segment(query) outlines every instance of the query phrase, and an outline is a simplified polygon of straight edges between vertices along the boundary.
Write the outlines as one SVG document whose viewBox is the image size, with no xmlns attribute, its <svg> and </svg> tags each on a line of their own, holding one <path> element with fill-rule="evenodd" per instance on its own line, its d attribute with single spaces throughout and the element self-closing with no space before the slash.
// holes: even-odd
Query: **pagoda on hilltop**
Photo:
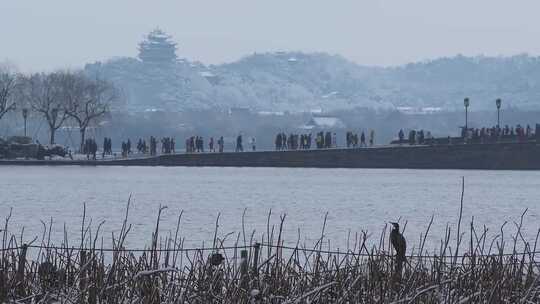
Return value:
<svg viewBox="0 0 540 304">
<path fill-rule="evenodd" d="M 145 63 L 162 64 L 168 64 L 176 62 L 177 58 L 176 53 L 176 43 L 171 40 L 172 36 L 166 34 L 162 29 L 156 28 L 148 34 L 145 38 L 146 39 L 139 44 L 139 53 L 138 57 Z"/>
</svg>

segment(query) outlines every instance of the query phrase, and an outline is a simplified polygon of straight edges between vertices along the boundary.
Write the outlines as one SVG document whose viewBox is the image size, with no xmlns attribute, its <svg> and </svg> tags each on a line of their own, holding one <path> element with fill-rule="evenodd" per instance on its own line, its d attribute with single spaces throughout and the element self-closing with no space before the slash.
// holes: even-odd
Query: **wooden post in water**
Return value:
<svg viewBox="0 0 540 304">
<path fill-rule="evenodd" d="M 260 246 L 261 244 L 257 242 L 254 246 L 254 255 L 252 272 L 254 277 L 258 277 L 258 265 Z"/>
<path fill-rule="evenodd" d="M 86 277 L 86 270 L 87 256 L 86 251 L 81 249 L 80 254 L 80 266 L 79 285 L 80 295 L 79 299 L 79 303 L 85 303 L 86 285 L 87 282 Z"/>
<path fill-rule="evenodd" d="M 248 261 L 247 259 L 248 255 L 248 251 L 246 250 L 242 250 L 241 253 L 240 271 L 241 273 L 240 284 L 241 288 L 242 288 L 246 289 L 248 284 L 247 284 L 249 279 L 248 272 Z"/>
<path fill-rule="evenodd" d="M 95 257 L 96 256 L 93 256 L 92 263 L 92 267 L 90 271 L 90 275 L 91 279 L 90 280 L 92 284 L 89 288 L 88 303 L 91 304 L 96 304 L 97 302 L 97 286 L 96 288 L 97 280 L 97 273 L 96 275 L 97 269 L 97 263 Z M 91 254 L 95 255 L 95 252 L 92 251 Z"/>
<path fill-rule="evenodd" d="M 0 269 L 0 303 L 4 303 L 6 302 L 7 292 L 5 276 L 6 275 L 3 270 Z"/>
<path fill-rule="evenodd" d="M 20 252 L 17 271 L 16 275 L 17 289 L 17 293 L 20 297 L 25 295 L 24 281 L 25 282 L 24 276 L 25 270 L 26 260 L 26 256 L 28 248 L 28 244 L 23 244 L 21 248 L 21 252 Z"/>
</svg>

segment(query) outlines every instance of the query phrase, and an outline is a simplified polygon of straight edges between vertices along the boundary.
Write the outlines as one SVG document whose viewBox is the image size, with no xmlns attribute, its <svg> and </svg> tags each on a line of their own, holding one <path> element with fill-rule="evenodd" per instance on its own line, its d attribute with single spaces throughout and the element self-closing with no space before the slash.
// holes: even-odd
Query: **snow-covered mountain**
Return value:
<svg viewBox="0 0 540 304">
<path fill-rule="evenodd" d="M 360 66 L 341 57 L 320 53 L 276 52 L 251 55 L 232 63 L 207 66 L 201 63 L 182 60 L 169 64 L 157 64 L 145 62 L 134 58 L 120 58 L 86 65 L 85 72 L 108 78 L 124 89 L 128 99 L 128 109 L 134 111 L 157 109 L 176 111 L 191 109 L 226 109 L 238 107 L 261 111 L 308 111 L 318 109 L 325 111 L 360 107 L 377 108 L 411 107 L 416 108 L 427 107 L 449 109 L 462 109 L 464 96 L 471 98 L 471 110 L 492 109 L 496 98 L 502 98 L 504 106 L 524 108 L 540 108 L 540 58 L 523 55 L 511 57 L 469 57 L 459 56 L 389 68 Z"/>
</svg>

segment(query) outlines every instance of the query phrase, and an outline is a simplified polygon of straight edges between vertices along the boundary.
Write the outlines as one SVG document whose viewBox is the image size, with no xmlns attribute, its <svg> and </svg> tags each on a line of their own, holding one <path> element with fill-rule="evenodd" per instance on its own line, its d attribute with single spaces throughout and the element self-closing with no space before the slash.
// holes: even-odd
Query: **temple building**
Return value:
<svg viewBox="0 0 540 304">
<path fill-rule="evenodd" d="M 156 29 L 151 31 L 139 45 L 139 53 L 138 57 L 145 63 L 164 64 L 168 64 L 176 62 L 177 58 L 176 53 L 176 43 L 171 40 L 171 36 L 167 34 L 160 29 Z"/>
</svg>

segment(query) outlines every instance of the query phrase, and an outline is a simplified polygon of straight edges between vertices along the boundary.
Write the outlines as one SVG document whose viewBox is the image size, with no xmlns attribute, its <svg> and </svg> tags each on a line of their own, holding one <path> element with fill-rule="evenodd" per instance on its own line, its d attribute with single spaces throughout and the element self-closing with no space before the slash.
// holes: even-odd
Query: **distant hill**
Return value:
<svg viewBox="0 0 540 304">
<path fill-rule="evenodd" d="M 320 53 L 277 52 L 251 55 L 232 63 L 207 66 L 201 63 L 182 60 L 166 65 L 146 63 L 134 58 L 120 58 L 86 65 L 85 72 L 92 74 L 97 74 L 110 79 L 123 88 L 129 99 L 129 111 L 142 111 L 151 109 L 173 111 L 189 109 L 224 109 L 239 107 L 268 111 L 296 111 L 349 109 L 357 107 L 380 108 L 409 107 L 434 107 L 448 110 L 461 109 L 464 96 L 471 98 L 471 110 L 493 109 L 495 98 L 503 98 L 504 108 L 509 106 L 525 109 L 540 109 L 540 58 L 524 55 L 509 57 L 469 57 L 459 56 L 389 68 L 360 66 L 341 57 Z"/>
<path fill-rule="evenodd" d="M 395 97 L 401 95 L 405 99 L 404 103 L 438 106 L 451 109 L 464 107 L 462 101 L 465 96 L 471 98 L 471 109 L 494 109 L 495 98 L 502 98 L 505 105 L 522 108 L 540 108 L 540 58 L 522 55 L 510 57 L 470 57 L 458 56 L 450 58 L 443 58 L 427 62 L 410 64 L 400 67 L 385 70 L 385 78 L 379 80 L 383 83 L 387 82 L 397 89 Z"/>
</svg>

